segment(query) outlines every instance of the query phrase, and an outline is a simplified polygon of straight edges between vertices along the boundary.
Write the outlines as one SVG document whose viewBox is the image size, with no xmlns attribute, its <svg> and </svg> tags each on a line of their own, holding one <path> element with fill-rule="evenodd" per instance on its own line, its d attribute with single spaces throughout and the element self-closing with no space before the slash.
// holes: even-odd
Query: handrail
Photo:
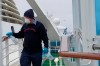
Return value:
<svg viewBox="0 0 100 66">
<path fill-rule="evenodd" d="M 18 57 L 8 62 L 6 65 L 7 66 L 7 65 L 15 60 L 19 59 L 21 57 Z"/>
<path fill-rule="evenodd" d="M 8 45 L 1 50 L 3 50 L 10 46 L 14 45 L 16 44 L 11 44 L 9 45 Z"/>
<path fill-rule="evenodd" d="M 83 52 L 68 52 L 60 51 L 59 54 L 61 57 L 69 57 L 76 58 L 89 59 L 96 60 L 100 60 L 100 53 L 95 53 Z"/>
<path fill-rule="evenodd" d="M 20 54 L 19 54 L 19 56 L 14 57 L 12 59 L 10 59 L 10 56 L 12 53 L 16 53 L 18 51 L 20 53 L 20 49 L 23 50 L 21 49 L 22 47 L 20 48 L 20 46 L 22 44 L 22 42 L 18 42 L 18 44 L 15 44 L 16 47 L 18 45 L 19 48 L 10 52 L 9 52 L 10 49 L 9 49 L 10 47 L 8 47 L 14 45 L 14 44 L 9 44 L 9 40 L 8 40 L 9 38 L 6 39 L 6 40 L 4 40 L 6 47 L 3 48 L 3 50 L 6 50 L 6 54 L 5 57 L 3 57 L 3 59 L 6 59 L 6 63 L 5 66 L 8 66 L 11 65 L 11 66 L 18 66 L 18 65 L 21 65 L 19 63 Z M 62 63 L 63 61 L 62 61 L 62 58 L 59 58 L 60 64 L 62 66 Z M 49 60 L 51 65 L 51 60 Z M 54 58 L 57 58 L 54 56 Z M 6 38 L 5 36 L 4 38 Z M 52 50 L 51 48 L 50 50 Z M 54 51 L 55 49 L 53 49 Z M 19 43 L 21 43 L 19 44 Z M 13 62 L 14 61 L 14 62 Z"/>
<path fill-rule="evenodd" d="M 5 58 L 11 54 L 21 50 L 23 49 L 18 49 L 20 50 L 16 50 L 12 52 L 11 52 L 4 57 Z"/>
<path fill-rule="evenodd" d="M 2 41 L 6 43 L 5 44 L 6 46 L 2 49 L 5 50 L 6 50 L 6 55 L 2 58 L 5 59 L 6 59 L 6 64 L 4 65 L 9 66 L 10 64 L 10 63 L 20 58 L 20 55 L 18 57 L 14 57 L 14 58 L 10 60 L 9 55 L 13 54 L 14 53 L 19 52 L 20 54 L 20 49 L 21 50 L 23 49 L 19 48 L 11 52 L 9 52 L 9 46 L 15 45 L 13 44 L 9 44 L 8 39 L 6 40 Z M 17 45 L 19 46 L 19 44 L 14 44 Z M 12 64 L 11 64 L 12 66 L 15 62 Z"/>
</svg>

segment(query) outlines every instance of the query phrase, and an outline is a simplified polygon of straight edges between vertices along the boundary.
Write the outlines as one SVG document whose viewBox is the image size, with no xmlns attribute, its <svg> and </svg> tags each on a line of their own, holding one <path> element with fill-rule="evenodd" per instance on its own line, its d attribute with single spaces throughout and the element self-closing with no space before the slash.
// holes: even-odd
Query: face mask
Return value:
<svg viewBox="0 0 100 66">
<path fill-rule="evenodd" d="M 28 24 L 30 23 L 30 20 L 26 18 L 25 19 L 25 23 L 29 23 Z"/>
</svg>

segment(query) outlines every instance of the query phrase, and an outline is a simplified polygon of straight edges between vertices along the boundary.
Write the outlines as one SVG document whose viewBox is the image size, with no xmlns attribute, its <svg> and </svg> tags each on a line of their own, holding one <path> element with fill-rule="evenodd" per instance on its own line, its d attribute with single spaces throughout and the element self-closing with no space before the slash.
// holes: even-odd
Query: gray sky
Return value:
<svg viewBox="0 0 100 66">
<path fill-rule="evenodd" d="M 61 24 L 61 25 L 66 26 L 69 28 L 67 29 L 72 29 L 73 27 L 72 28 L 73 25 L 72 20 L 73 22 L 72 17 L 72 0 L 36 0 L 39 5 L 40 5 L 44 12 L 48 12 L 48 13 L 53 15 L 55 17 L 60 18 Z M 26 10 L 31 8 L 29 4 L 28 4 L 26 0 L 14 0 L 19 11 L 22 17 L 23 15 L 23 14 Z"/>
</svg>

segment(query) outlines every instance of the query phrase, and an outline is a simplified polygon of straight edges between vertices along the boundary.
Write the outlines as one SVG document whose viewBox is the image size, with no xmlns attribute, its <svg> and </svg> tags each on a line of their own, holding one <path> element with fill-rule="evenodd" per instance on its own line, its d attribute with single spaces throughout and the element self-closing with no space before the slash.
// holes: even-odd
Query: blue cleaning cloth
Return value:
<svg viewBox="0 0 100 66">
<path fill-rule="evenodd" d="M 6 35 L 9 37 L 10 37 L 14 34 L 12 32 L 8 32 Z"/>
</svg>

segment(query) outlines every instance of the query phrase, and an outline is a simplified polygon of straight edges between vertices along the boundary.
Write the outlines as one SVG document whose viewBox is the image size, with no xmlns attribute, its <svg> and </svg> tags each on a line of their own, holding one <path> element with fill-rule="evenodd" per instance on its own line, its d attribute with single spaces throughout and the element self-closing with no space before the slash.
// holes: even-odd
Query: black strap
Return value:
<svg viewBox="0 0 100 66">
<path fill-rule="evenodd" d="M 11 30 L 14 34 L 15 33 L 14 26 L 11 26 Z"/>
</svg>

